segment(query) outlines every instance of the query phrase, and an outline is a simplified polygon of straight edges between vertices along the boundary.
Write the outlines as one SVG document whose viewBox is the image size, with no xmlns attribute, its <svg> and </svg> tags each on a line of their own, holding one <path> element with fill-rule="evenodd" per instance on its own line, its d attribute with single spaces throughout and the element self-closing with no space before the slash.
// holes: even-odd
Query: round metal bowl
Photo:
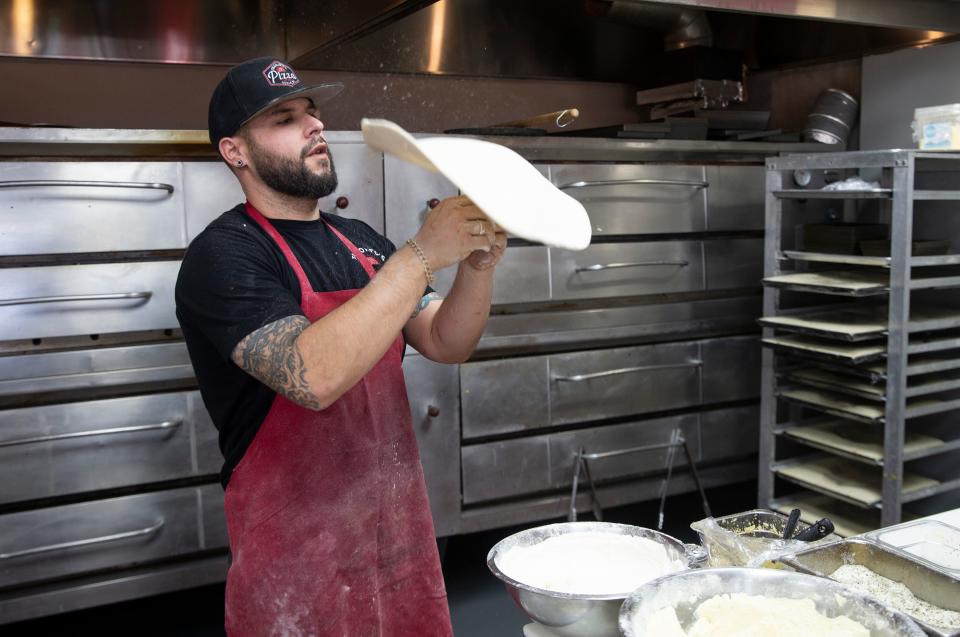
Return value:
<svg viewBox="0 0 960 637">
<path fill-rule="evenodd" d="M 495 545 L 488 554 L 487 564 L 492 573 L 504 583 L 510 595 L 521 609 L 533 620 L 548 627 L 556 634 L 566 637 L 621 637 L 617 624 L 619 610 L 627 594 L 597 595 L 563 593 L 536 588 L 513 579 L 502 572 L 497 565 L 497 558 L 516 546 L 531 546 L 558 535 L 589 532 L 625 535 L 646 538 L 663 546 L 670 557 L 688 563 L 697 555 L 695 551 L 688 551 L 679 540 L 654 530 L 629 525 L 601 522 L 573 522 L 547 525 L 526 530 L 507 537 Z"/>
<path fill-rule="evenodd" d="M 653 580 L 631 593 L 622 606 L 619 618 L 619 626 L 624 637 L 655 637 L 644 629 L 653 614 L 667 606 L 673 607 L 682 626 L 688 629 L 693 622 L 693 613 L 701 603 L 714 596 L 726 593 L 741 593 L 774 598 L 809 599 L 813 601 L 817 610 L 828 617 L 843 615 L 861 624 L 869 630 L 871 637 L 924 637 L 924 632 L 906 615 L 888 608 L 874 599 L 845 587 L 829 579 L 780 570 L 744 568 L 711 568 L 672 574 Z"/>
</svg>

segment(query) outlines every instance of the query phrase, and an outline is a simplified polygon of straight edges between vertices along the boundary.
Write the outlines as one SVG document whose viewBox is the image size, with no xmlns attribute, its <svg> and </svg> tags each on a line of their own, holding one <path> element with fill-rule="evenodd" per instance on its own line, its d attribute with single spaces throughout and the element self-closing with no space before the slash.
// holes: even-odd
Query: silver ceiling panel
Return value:
<svg viewBox="0 0 960 637">
<path fill-rule="evenodd" d="M 149 1 L 107 0 L 0 0 L 0 56 L 80 59 L 100 59 L 178 63 L 232 63 L 261 55 L 284 56 L 284 27 L 283 4 L 281 0 L 183 0 Z"/>
<path fill-rule="evenodd" d="M 628 0 L 640 4 L 652 4 L 669 5 L 783 17 L 789 17 L 874 26 L 931 30 L 952 33 L 960 33 L 960 3 L 953 0 L 810 0 L 773 2 L 769 0 Z"/>
</svg>

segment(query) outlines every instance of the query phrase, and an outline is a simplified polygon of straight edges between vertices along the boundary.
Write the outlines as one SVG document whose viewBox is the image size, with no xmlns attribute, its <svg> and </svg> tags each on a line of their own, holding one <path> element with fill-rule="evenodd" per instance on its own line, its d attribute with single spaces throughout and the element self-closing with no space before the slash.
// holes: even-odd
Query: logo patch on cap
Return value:
<svg viewBox="0 0 960 637">
<path fill-rule="evenodd" d="M 291 87 L 300 84 L 300 80 L 292 68 L 280 61 L 274 61 L 268 67 L 263 70 L 263 75 L 270 86 L 286 86 Z"/>
</svg>

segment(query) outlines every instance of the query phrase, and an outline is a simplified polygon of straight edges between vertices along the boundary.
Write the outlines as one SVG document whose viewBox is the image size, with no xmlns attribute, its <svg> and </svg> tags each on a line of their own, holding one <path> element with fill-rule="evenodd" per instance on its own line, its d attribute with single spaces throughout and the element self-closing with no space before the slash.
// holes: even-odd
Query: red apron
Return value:
<svg viewBox="0 0 960 637">
<path fill-rule="evenodd" d="M 224 497 L 232 561 L 227 577 L 225 627 L 231 637 L 265 636 L 360 637 L 374 636 L 449 637 L 452 632 L 437 548 L 401 367 L 403 340 L 399 335 L 381 360 L 353 387 L 328 408 L 316 412 L 297 405 L 278 393 L 264 422 L 231 477 Z M 301 309 L 312 323 L 354 297 L 360 290 L 316 293 L 282 235 L 248 203 L 247 213 L 273 238 L 296 273 L 302 293 Z M 375 271 L 366 257 L 343 234 L 326 224 L 373 278 Z"/>
</svg>

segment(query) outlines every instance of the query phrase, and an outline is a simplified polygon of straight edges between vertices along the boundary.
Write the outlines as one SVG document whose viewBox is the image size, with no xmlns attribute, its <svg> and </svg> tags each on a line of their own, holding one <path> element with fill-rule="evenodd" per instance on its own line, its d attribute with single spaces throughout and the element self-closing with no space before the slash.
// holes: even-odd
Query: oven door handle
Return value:
<svg viewBox="0 0 960 637">
<path fill-rule="evenodd" d="M 171 184 L 156 182 L 130 182 L 108 181 L 64 180 L 13 180 L 11 181 L 0 181 L 0 188 L 69 187 L 96 187 L 162 190 L 172 195 L 176 189 Z"/>
<path fill-rule="evenodd" d="M 709 182 L 698 180 L 654 179 L 644 179 L 603 180 L 593 181 L 577 181 L 559 186 L 559 190 L 593 187 L 625 185 L 645 185 L 660 186 L 683 187 L 697 189 L 705 189 L 709 187 Z"/>
<path fill-rule="evenodd" d="M 58 296 L 32 297 L 13 299 L 0 299 L 0 306 L 8 306 L 63 302 L 98 301 L 121 300 L 144 299 L 150 299 L 153 293 L 149 291 L 143 291 L 141 292 L 111 293 L 103 294 L 70 295 Z"/>
<path fill-rule="evenodd" d="M 658 266 L 666 266 L 685 267 L 689 266 L 689 261 L 685 260 L 652 260 L 654 261 L 631 262 L 627 262 L 599 264 L 577 267 L 574 272 L 576 273 L 589 272 L 595 272 L 613 269 Z"/>
<path fill-rule="evenodd" d="M 0 553 L 0 560 L 11 559 L 44 553 L 81 547 L 111 542 L 138 537 L 152 535 L 159 531 L 163 526 L 165 522 L 163 518 L 149 527 L 109 535 L 42 546 L 6 553 Z"/>
<path fill-rule="evenodd" d="M 145 432 L 145 431 L 166 430 L 177 428 L 183 424 L 183 420 L 168 420 L 156 424 L 140 425 L 58 434 L 17 439 L 6 441 L 0 441 L 0 448 L 28 444 L 35 444 L 77 438 Z"/>
<path fill-rule="evenodd" d="M 681 363 L 640 366 L 622 368 L 600 372 L 585 374 L 581 374 L 566 376 L 554 376 L 552 380 L 559 382 L 582 382 L 595 379 L 640 372 L 655 371 L 671 369 L 691 368 L 692 367 L 700 368 L 703 364 L 703 360 L 694 360 Z"/>
</svg>

